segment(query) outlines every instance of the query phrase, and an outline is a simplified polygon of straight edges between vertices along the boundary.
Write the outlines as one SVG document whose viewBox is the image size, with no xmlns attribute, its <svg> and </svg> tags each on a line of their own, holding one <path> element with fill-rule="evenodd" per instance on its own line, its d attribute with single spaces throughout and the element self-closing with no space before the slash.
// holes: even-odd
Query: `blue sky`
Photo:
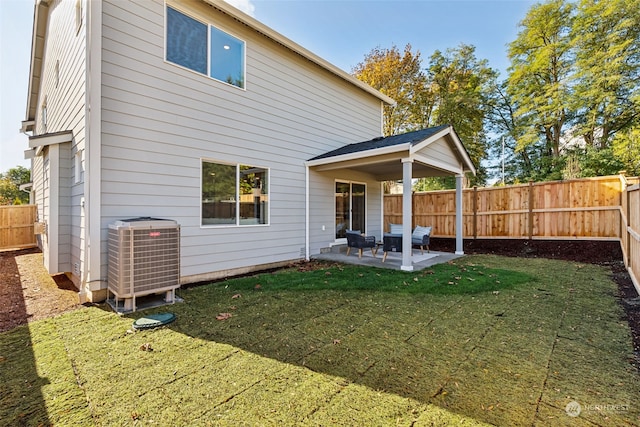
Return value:
<svg viewBox="0 0 640 427">
<path fill-rule="evenodd" d="M 263 23 L 316 54 L 348 72 L 376 47 L 389 48 L 395 45 L 402 49 L 410 42 L 413 51 L 420 51 L 426 67 L 430 55 L 436 50 L 443 51 L 463 43 L 476 46 L 476 58 L 488 60 L 491 67 L 501 71 L 503 77 L 509 64 L 505 46 L 516 38 L 519 24 L 535 1 L 525 0 L 244 0 L 228 0 L 233 4 Z M 21 121 L 25 119 L 34 0 L 0 0 L 0 173 L 18 165 L 29 166 L 29 162 L 23 159 L 23 153 L 27 148 L 27 137 L 19 133 Z"/>
</svg>

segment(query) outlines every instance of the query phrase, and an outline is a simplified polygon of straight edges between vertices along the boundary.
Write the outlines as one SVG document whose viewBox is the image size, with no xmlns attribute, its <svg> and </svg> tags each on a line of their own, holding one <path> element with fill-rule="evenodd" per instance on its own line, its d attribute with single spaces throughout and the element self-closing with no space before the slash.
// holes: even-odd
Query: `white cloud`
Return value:
<svg viewBox="0 0 640 427">
<path fill-rule="evenodd" d="M 253 17 L 254 16 L 255 6 L 252 2 L 252 0 L 224 0 L 228 3 L 245 13 Z"/>
</svg>

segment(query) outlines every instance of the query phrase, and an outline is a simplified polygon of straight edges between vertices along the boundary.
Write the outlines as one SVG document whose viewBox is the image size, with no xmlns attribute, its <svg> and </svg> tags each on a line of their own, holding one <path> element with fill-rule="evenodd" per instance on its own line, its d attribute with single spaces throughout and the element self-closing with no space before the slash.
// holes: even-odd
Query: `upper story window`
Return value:
<svg viewBox="0 0 640 427">
<path fill-rule="evenodd" d="M 166 60 L 189 69 L 241 88 L 245 88 L 245 42 L 217 28 L 195 19 L 167 6 L 166 29 Z"/>
</svg>

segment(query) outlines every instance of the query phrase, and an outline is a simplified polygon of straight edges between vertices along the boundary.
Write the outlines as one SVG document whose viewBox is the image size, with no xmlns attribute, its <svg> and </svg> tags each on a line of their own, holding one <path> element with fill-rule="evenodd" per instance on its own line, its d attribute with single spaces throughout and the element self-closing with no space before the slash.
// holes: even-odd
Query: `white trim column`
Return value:
<svg viewBox="0 0 640 427">
<path fill-rule="evenodd" d="M 48 272 L 53 275 L 60 272 L 59 267 L 59 233 L 60 171 L 60 144 L 49 145 L 47 154 L 48 160 L 44 167 L 49 170 L 44 173 L 48 173 L 48 211 L 45 211 L 45 220 L 47 224 L 46 231 L 46 235 L 47 249 L 45 259 L 45 265 Z"/>
<path fill-rule="evenodd" d="M 403 169 L 403 200 L 402 204 L 403 208 L 403 220 L 402 261 L 401 270 L 406 271 L 413 271 L 412 258 L 412 246 L 411 242 L 412 224 L 412 168 L 413 160 L 409 158 L 402 159 Z"/>
<path fill-rule="evenodd" d="M 459 173 L 456 177 L 456 194 L 455 198 L 456 212 L 456 220 L 455 224 L 456 236 L 456 248 L 455 255 L 464 255 L 463 244 L 463 183 L 464 175 Z"/>
</svg>

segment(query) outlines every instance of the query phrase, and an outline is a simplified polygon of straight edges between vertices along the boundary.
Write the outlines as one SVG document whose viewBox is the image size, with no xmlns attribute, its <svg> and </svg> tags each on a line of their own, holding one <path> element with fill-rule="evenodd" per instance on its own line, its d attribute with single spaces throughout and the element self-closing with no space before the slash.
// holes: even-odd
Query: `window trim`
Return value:
<svg viewBox="0 0 640 427">
<path fill-rule="evenodd" d="M 233 228 L 256 227 L 267 227 L 271 225 L 271 168 L 254 164 L 249 165 L 245 162 L 236 162 L 222 161 L 205 157 L 200 157 L 199 196 L 200 228 L 210 229 L 213 228 Z M 202 185 L 203 177 L 203 166 L 204 162 L 226 165 L 235 167 L 236 182 L 235 191 L 235 206 L 236 212 L 235 223 L 211 224 L 203 224 L 203 199 L 202 195 L 203 191 Z M 255 224 L 242 224 L 240 220 L 240 166 L 249 166 L 253 168 L 257 168 L 264 169 L 267 174 L 267 194 L 269 198 L 266 209 L 267 215 L 267 222 L 263 224 L 259 223 Z"/>
<path fill-rule="evenodd" d="M 201 15 L 186 10 L 181 7 L 165 1 L 164 14 L 164 32 L 163 36 L 164 42 L 164 52 L 163 61 L 167 64 L 178 67 L 184 70 L 194 73 L 199 76 L 203 76 L 215 81 L 231 87 L 245 91 L 247 90 L 247 43 L 245 39 L 239 37 L 235 34 L 215 25 L 201 17 Z M 207 66 L 207 70 L 206 74 L 180 64 L 171 61 L 167 59 L 167 50 L 168 40 L 167 36 L 168 24 L 168 7 L 186 16 L 207 26 L 207 56 L 206 60 Z M 238 86 L 211 76 L 211 27 L 241 42 L 243 46 L 242 59 L 242 68 L 243 86 Z"/>
</svg>

